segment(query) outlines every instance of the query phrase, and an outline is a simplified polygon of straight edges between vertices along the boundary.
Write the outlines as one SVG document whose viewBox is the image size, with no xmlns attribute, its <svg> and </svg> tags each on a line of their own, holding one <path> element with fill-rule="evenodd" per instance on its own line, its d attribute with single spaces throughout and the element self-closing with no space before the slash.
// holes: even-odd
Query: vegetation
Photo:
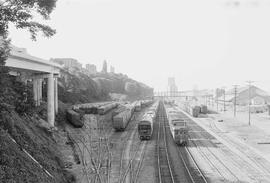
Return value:
<svg viewBox="0 0 270 183">
<path fill-rule="evenodd" d="M 16 28 L 21 29 L 26 29 L 30 32 L 32 40 L 36 40 L 37 34 L 41 31 L 47 38 L 53 35 L 57 32 L 50 27 L 41 23 L 34 21 L 35 15 L 40 15 L 43 19 L 47 20 L 50 18 L 50 14 L 54 9 L 56 4 L 56 0 L 5 0 L 0 2 L 0 34 L 1 38 L 0 45 L 0 103 L 0 109 L 6 109 L 7 107 L 11 107 L 15 108 L 17 112 L 21 113 L 28 112 L 33 107 L 33 103 L 31 95 L 31 88 L 29 88 L 27 84 L 21 83 L 8 75 L 8 69 L 9 68 L 5 67 L 5 62 L 10 52 L 8 34 L 9 33 L 8 29 L 10 24 L 13 24 Z"/>
<path fill-rule="evenodd" d="M 9 69 L 5 67 L 6 61 L 10 53 L 10 41 L 8 38 L 9 34 L 8 27 L 12 24 L 18 29 L 25 29 L 29 31 L 32 40 L 36 40 L 38 33 L 43 33 L 44 36 L 49 37 L 55 34 L 55 30 L 48 26 L 35 21 L 35 16 L 41 16 L 44 20 L 48 20 L 50 14 L 56 6 L 56 0 L 4 0 L 0 2 L 0 136 L 1 140 L 0 145 L 0 182 L 72 182 L 76 179 L 64 169 L 64 165 L 61 156 L 57 150 L 57 146 L 52 135 L 48 134 L 48 132 L 38 128 L 39 120 L 29 117 L 26 113 L 32 114 L 33 106 L 32 85 L 20 81 L 15 77 L 9 75 Z M 26 150 L 31 156 L 35 158 L 42 167 L 52 174 L 53 178 L 47 175 L 45 171 L 23 151 Z"/>
</svg>

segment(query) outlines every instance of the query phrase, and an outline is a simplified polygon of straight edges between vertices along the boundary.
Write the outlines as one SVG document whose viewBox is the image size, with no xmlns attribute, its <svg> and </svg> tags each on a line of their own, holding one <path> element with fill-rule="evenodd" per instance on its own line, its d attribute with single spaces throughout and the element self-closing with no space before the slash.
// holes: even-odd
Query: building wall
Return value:
<svg viewBox="0 0 270 183">
<path fill-rule="evenodd" d="M 50 59 L 54 62 L 58 63 L 65 66 L 63 67 L 66 68 L 70 71 L 74 71 L 72 70 L 77 69 L 81 70 L 82 68 L 82 64 L 77 61 L 76 59 L 70 58 L 53 58 L 55 59 Z"/>
<path fill-rule="evenodd" d="M 96 74 L 97 72 L 96 66 L 93 64 L 86 64 L 86 68 L 90 74 Z"/>
<path fill-rule="evenodd" d="M 266 103 L 266 101 L 264 100 L 265 99 L 258 96 L 257 96 L 252 99 L 251 100 L 251 104 L 254 105 L 262 105 Z"/>
</svg>

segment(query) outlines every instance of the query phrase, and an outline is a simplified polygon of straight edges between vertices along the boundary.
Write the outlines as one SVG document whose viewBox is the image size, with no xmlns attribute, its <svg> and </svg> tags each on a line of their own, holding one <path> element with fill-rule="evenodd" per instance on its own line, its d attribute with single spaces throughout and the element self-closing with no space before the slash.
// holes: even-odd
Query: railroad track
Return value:
<svg viewBox="0 0 270 183">
<path fill-rule="evenodd" d="M 217 173 L 221 176 L 223 180 L 227 180 L 228 176 L 229 177 L 235 181 L 240 181 L 237 175 L 227 166 L 226 165 L 208 146 L 207 144 L 203 144 L 202 142 L 194 140 L 189 140 L 193 145 L 193 146 L 197 148 L 198 151 L 205 160 L 210 164 L 212 168 L 214 168 Z M 196 133 L 196 135 L 194 136 L 201 137 L 199 136 L 204 137 L 205 134 L 201 133 Z M 180 112 L 184 117 L 187 117 L 184 113 Z M 190 119 L 189 123 L 196 123 Z M 209 143 L 211 142 L 207 142 L 205 143 Z M 204 147 L 203 149 L 200 147 Z"/>
<path fill-rule="evenodd" d="M 136 183 L 139 177 L 139 175 L 141 171 L 142 167 L 142 163 L 144 159 L 146 150 L 146 147 L 148 143 L 146 142 L 144 149 L 140 158 L 139 157 L 139 161 L 133 178 L 133 182 Z"/>
<path fill-rule="evenodd" d="M 241 152 L 246 152 L 244 153 L 248 156 L 247 157 L 256 167 L 253 168 L 259 168 L 259 171 L 263 171 L 269 178 L 270 175 L 270 169 L 269 171 L 270 164 L 266 161 L 260 158 L 258 158 L 258 155 L 248 148 L 248 147 L 241 143 L 238 143 L 231 139 L 226 137 L 226 133 L 225 135 L 223 131 L 222 131 L 216 126 L 215 122 L 211 121 L 210 124 L 210 128 L 216 132 L 221 137 L 226 140 L 227 143 L 229 143 Z M 244 161 L 246 161 L 247 160 L 243 159 L 244 158 L 238 155 L 238 157 Z"/>
<path fill-rule="evenodd" d="M 139 145 L 136 149 L 132 156 L 132 157 L 128 162 L 128 164 L 121 179 L 120 183 L 122 183 L 126 182 L 126 177 L 127 179 L 128 174 L 130 174 L 130 178 L 129 176 L 130 182 L 137 182 L 138 178 L 139 178 L 139 174 L 141 170 L 142 166 L 142 162 L 143 162 L 146 149 L 147 143 L 147 141 L 142 141 L 144 142 L 139 143 Z M 136 167 L 136 162 L 137 158 L 139 160 Z"/>
<path fill-rule="evenodd" d="M 112 155 L 109 163 L 113 166 L 110 168 L 108 177 L 112 177 L 110 178 L 110 182 L 115 182 L 119 183 L 123 182 L 124 178 L 123 177 L 127 175 L 125 175 L 128 168 L 128 166 L 125 166 L 125 162 L 126 163 L 124 158 L 125 156 L 125 150 L 129 139 L 130 140 L 132 137 L 132 133 L 130 132 L 136 130 L 134 134 L 133 132 L 133 136 L 135 137 L 137 133 L 136 127 L 136 123 L 137 124 L 135 120 L 132 120 L 128 125 L 123 133 L 117 133 L 112 134 L 111 139 L 110 138 L 111 142 L 114 138 L 117 141 L 119 141 L 119 139 L 122 139 L 120 149 L 120 153 L 119 151 L 112 153 Z M 135 117 L 137 119 L 141 117 L 145 110 L 145 108 L 142 112 L 133 114 Z"/>
<path fill-rule="evenodd" d="M 232 169 L 225 164 L 216 154 L 213 150 L 215 150 L 216 150 L 215 147 L 212 151 L 212 149 L 209 148 L 209 145 L 214 145 L 216 144 L 212 144 L 210 141 L 206 141 L 205 144 L 203 142 L 194 140 L 189 140 L 192 145 L 197 148 L 197 150 L 201 155 L 209 164 L 211 167 L 215 169 L 215 170 L 220 176 L 223 180 L 228 180 L 228 178 L 229 178 L 234 181 L 240 181 L 238 176 L 234 173 Z M 197 136 L 200 140 L 201 137 L 208 139 L 209 137 L 210 136 L 205 133 L 199 132 L 200 133 L 195 133 L 195 139 Z M 193 120 L 189 118 L 189 123 L 191 123 L 198 126 Z M 187 115 L 181 112 L 181 115 L 184 117 L 188 117 Z M 203 147 L 205 148 L 200 148 Z"/>
<path fill-rule="evenodd" d="M 180 147 L 182 148 L 178 148 L 179 155 L 183 162 L 186 170 L 189 176 L 192 183 L 208 183 L 208 181 L 206 177 L 204 175 L 202 171 L 199 167 L 191 153 L 188 148 L 189 147 Z M 188 165 L 188 164 L 192 164 L 193 165 L 193 169 L 190 169 Z M 188 157 L 184 156 L 187 155 Z"/>
<path fill-rule="evenodd" d="M 160 105 L 158 113 L 158 137 L 157 142 L 158 168 L 158 175 L 159 183 L 173 183 L 175 182 L 175 178 L 173 174 L 168 152 L 167 147 L 167 143 L 165 125 L 165 119 L 166 117 L 164 111 L 164 104 Z"/>
<path fill-rule="evenodd" d="M 183 166 L 189 178 L 189 182 L 196 183 L 207 183 L 208 181 L 201 169 L 199 167 L 194 158 L 189 150 L 190 149 L 186 146 L 177 146 L 178 155 L 183 164 Z M 186 179 L 182 177 L 179 177 L 180 180 L 177 181 L 181 182 L 186 182 Z M 186 118 L 186 116 L 180 115 L 184 118 Z M 168 120 L 166 119 L 165 120 L 168 124 Z"/>
</svg>

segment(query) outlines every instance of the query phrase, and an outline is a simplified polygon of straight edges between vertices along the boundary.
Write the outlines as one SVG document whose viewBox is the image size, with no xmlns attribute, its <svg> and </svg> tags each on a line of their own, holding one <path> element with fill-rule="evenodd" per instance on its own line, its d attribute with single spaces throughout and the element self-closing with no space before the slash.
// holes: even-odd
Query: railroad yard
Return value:
<svg viewBox="0 0 270 183">
<path fill-rule="evenodd" d="M 70 167 L 68 167 L 76 176 L 78 182 L 111 182 L 115 183 L 132 182 L 152 183 L 157 182 L 185 182 L 189 183 L 218 182 L 270 182 L 270 163 L 262 156 L 240 140 L 234 139 L 227 136 L 226 132 L 217 127 L 213 117 L 195 118 L 183 110 L 182 111 L 181 105 L 169 104 L 160 101 L 150 102 L 140 108 L 135 110 L 136 102 L 132 104 L 119 104 L 119 106 L 107 111 L 102 114 L 86 114 L 83 116 L 84 126 L 81 128 L 65 128 L 68 135 L 67 143 L 70 144 L 70 149 L 63 148 L 64 154 L 69 157 Z M 187 140 L 178 145 L 176 136 L 171 133 L 173 119 L 178 120 L 184 120 L 187 128 Z M 146 115 L 153 115 L 152 130 L 150 136 L 150 140 L 141 140 L 142 133 L 139 126 L 140 122 L 144 120 Z M 115 121 L 120 119 L 114 116 L 126 116 L 120 114 L 129 111 L 131 115 L 127 117 L 126 126 L 119 126 Z M 129 106 L 125 108 L 122 106 Z"/>
</svg>

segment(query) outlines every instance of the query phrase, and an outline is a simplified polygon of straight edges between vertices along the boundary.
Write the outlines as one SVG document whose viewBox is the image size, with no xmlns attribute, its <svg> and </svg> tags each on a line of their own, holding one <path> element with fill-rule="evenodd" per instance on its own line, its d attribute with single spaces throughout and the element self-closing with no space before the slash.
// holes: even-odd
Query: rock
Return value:
<svg viewBox="0 0 270 183">
<path fill-rule="evenodd" d="M 223 122 L 223 119 L 219 119 L 218 122 Z"/>
<path fill-rule="evenodd" d="M 83 115 L 74 111 L 75 110 L 69 109 L 68 109 L 66 113 L 67 120 L 75 127 L 79 128 L 83 127 L 84 123 L 83 119 Z"/>
</svg>

